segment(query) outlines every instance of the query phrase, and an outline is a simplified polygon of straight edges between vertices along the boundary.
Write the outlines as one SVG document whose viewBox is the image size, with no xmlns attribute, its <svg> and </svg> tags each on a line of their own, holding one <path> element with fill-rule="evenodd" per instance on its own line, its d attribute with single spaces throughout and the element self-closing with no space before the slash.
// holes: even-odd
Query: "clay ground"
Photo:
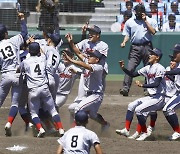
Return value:
<svg viewBox="0 0 180 154">
<path fill-rule="evenodd" d="M 144 154 L 148 153 L 155 154 L 170 154 L 168 153 L 178 154 L 180 149 L 180 141 L 168 141 L 168 136 L 170 136 L 173 132 L 171 128 L 164 117 L 161 111 L 158 112 L 158 118 L 155 131 L 153 136 L 147 141 L 140 141 L 130 140 L 122 136 L 117 135 L 115 132 L 116 129 L 120 129 L 124 127 L 124 121 L 128 103 L 144 95 L 142 89 L 137 87 L 133 85 L 129 97 L 124 97 L 119 94 L 119 89 L 122 84 L 120 81 L 108 81 L 104 99 L 104 100 L 99 110 L 106 120 L 110 122 L 111 125 L 108 131 L 100 134 L 100 126 L 95 122 L 90 120 L 87 127 L 91 129 L 97 133 L 100 139 L 102 148 L 104 154 L 137 154 L 141 153 Z M 13 136 L 11 137 L 5 137 L 4 133 L 4 126 L 6 122 L 8 114 L 10 103 L 10 97 L 8 97 L 0 110 L 0 154 L 22 153 L 27 154 L 41 154 L 39 153 L 48 154 L 55 154 L 58 145 L 57 141 L 58 137 L 53 137 L 37 138 L 33 137 L 31 131 L 24 133 L 24 123 L 18 114 L 13 124 L 12 130 Z M 70 128 L 69 119 L 69 114 L 67 110 L 68 105 L 72 102 L 75 97 L 77 93 L 77 82 L 76 82 L 72 92 L 68 99 L 67 103 L 64 105 L 60 111 L 61 118 L 63 123 L 66 130 Z M 28 148 L 24 150 L 16 152 L 7 150 L 6 148 L 14 146 L 15 145 L 24 146 Z M 131 134 L 135 132 L 136 118 L 135 116 L 132 125 L 131 130 Z M 180 110 L 177 111 L 179 118 L 180 116 Z M 93 147 L 90 153 L 94 154 Z"/>
</svg>

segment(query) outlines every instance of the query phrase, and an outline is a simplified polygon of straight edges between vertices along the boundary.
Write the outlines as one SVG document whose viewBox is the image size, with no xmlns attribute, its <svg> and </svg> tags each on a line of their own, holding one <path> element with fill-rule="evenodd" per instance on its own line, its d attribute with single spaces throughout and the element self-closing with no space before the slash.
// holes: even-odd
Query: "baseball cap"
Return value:
<svg viewBox="0 0 180 154">
<path fill-rule="evenodd" d="M 48 37 L 52 40 L 56 47 L 58 45 L 61 40 L 61 38 L 59 34 L 58 33 L 54 33 L 52 34 L 48 34 Z"/>
<path fill-rule="evenodd" d="M 4 35 L 7 31 L 7 29 L 5 25 L 4 24 L 0 24 L 0 36 L 1 40 L 5 38 L 3 38 L 4 36 Z"/>
<path fill-rule="evenodd" d="M 62 50 L 61 53 L 65 52 L 68 56 L 72 57 L 74 54 L 69 48 L 66 48 Z"/>
<path fill-rule="evenodd" d="M 126 10 L 123 14 L 123 15 L 128 17 L 131 18 L 132 16 L 132 11 L 128 10 Z"/>
<path fill-rule="evenodd" d="M 173 55 L 169 55 L 169 56 L 172 62 L 174 60 L 174 56 Z"/>
<path fill-rule="evenodd" d="M 99 51 L 95 50 L 96 51 L 87 51 L 87 54 L 93 57 L 97 57 L 97 58 L 101 59 L 102 55 Z"/>
<path fill-rule="evenodd" d="M 29 46 L 29 53 L 32 55 L 38 55 L 36 54 L 40 53 L 40 47 L 39 43 L 35 42 L 32 42 Z"/>
<path fill-rule="evenodd" d="M 174 54 L 176 54 L 180 53 L 180 43 L 176 44 L 175 44 L 174 48 L 170 50 L 173 50 L 174 52 Z"/>
<path fill-rule="evenodd" d="M 137 13 L 138 12 L 145 13 L 145 6 L 142 4 L 137 4 L 134 8 L 135 12 Z"/>
<path fill-rule="evenodd" d="M 89 117 L 88 116 L 88 115 L 85 111 L 81 110 L 79 112 L 78 110 L 75 114 L 75 121 L 81 123 L 86 123 L 87 122 Z"/>
<path fill-rule="evenodd" d="M 153 53 L 161 58 L 162 56 L 162 51 L 160 49 L 156 48 L 152 49 L 149 49 L 150 52 Z"/>
<path fill-rule="evenodd" d="M 94 25 L 91 27 L 89 27 L 88 26 L 87 31 L 91 31 L 96 32 L 96 33 L 101 34 L 101 30 L 98 26 Z"/>
<path fill-rule="evenodd" d="M 172 3 L 171 1 L 171 7 L 173 5 L 177 5 L 178 7 L 178 2 L 177 1 L 173 1 Z"/>
</svg>

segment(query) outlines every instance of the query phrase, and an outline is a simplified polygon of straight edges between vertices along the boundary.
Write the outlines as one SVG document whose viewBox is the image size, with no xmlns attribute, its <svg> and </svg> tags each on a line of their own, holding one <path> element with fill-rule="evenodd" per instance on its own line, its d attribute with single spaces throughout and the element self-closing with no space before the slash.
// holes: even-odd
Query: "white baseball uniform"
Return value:
<svg viewBox="0 0 180 154">
<path fill-rule="evenodd" d="M 74 65 L 73 64 L 67 65 L 66 65 L 62 62 L 61 61 L 58 67 L 58 71 L 57 71 L 59 75 L 58 78 L 59 76 L 59 84 L 56 97 L 56 106 L 61 107 L 66 101 L 68 97 L 68 96 L 70 93 L 75 81 L 79 76 L 80 75 L 75 74 L 70 72 L 70 69 L 74 69 L 76 71 L 81 72 L 82 70 Z"/>
<path fill-rule="evenodd" d="M 139 74 L 145 76 L 146 78 L 147 84 L 155 83 L 154 82 L 156 77 L 157 78 L 159 77 L 163 78 L 161 81 L 160 85 L 156 88 L 147 88 L 147 90 L 150 95 L 150 96 L 143 97 L 136 100 L 128 105 L 128 110 L 133 112 L 135 111 L 137 115 L 141 115 L 142 113 L 145 117 L 150 111 L 156 111 L 162 109 L 162 108 L 164 104 L 165 91 L 166 87 L 165 81 L 164 79 L 165 69 L 161 64 L 157 63 L 156 64 L 150 65 L 148 65 L 144 67 L 139 70 L 138 71 Z"/>
<path fill-rule="evenodd" d="M 98 136 L 95 133 L 90 130 L 87 129 L 83 126 L 75 126 L 75 127 L 70 129 L 66 132 L 65 132 L 64 136 L 57 140 L 59 144 L 61 144 L 63 148 L 64 152 L 64 154 L 78 154 L 76 153 L 90 154 L 90 149 L 92 145 L 93 147 L 95 143 L 101 144 L 100 143 Z"/>
<path fill-rule="evenodd" d="M 170 115 L 175 114 L 175 110 L 179 108 L 180 108 L 180 94 L 179 96 L 180 92 L 180 75 L 175 75 L 175 79 L 174 84 L 175 82 L 176 90 L 177 90 L 175 95 L 173 95 L 173 96 L 166 104 L 163 109 L 164 113 L 165 111 L 167 115 Z M 177 68 L 180 68 L 180 63 L 178 63 L 177 66 Z"/>
<path fill-rule="evenodd" d="M 58 114 L 55 108 L 53 99 L 48 86 L 48 81 L 46 73 L 46 57 L 43 55 L 39 56 L 32 56 L 22 62 L 21 69 L 21 70 L 25 72 L 27 80 L 27 85 L 29 92 L 29 100 L 28 105 L 29 103 L 29 108 L 32 118 L 38 117 L 39 110 L 40 106 L 40 102 L 42 102 L 44 107 L 45 106 L 48 109 L 49 113 L 53 116 Z"/>
<path fill-rule="evenodd" d="M 8 94 L 11 87 L 12 87 L 11 91 L 12 101 L 12 106 L 18 106 L 18 101 L 21 91 L 20 81 L 19 76 L 20 78 L 20 73 L 16 73 L 16 71 L 18 67 L 20 62 L 19 53 L 20 45 L 24 42 L 23 38 L 21 34 L 19 34 L 15 36 L 10 38 L 10 39 L 0 41 L 0 59 L 1 71 L 2 75 L 0 85 L 0 105 L 1 107 L 5 99 Z"/>
</svg>

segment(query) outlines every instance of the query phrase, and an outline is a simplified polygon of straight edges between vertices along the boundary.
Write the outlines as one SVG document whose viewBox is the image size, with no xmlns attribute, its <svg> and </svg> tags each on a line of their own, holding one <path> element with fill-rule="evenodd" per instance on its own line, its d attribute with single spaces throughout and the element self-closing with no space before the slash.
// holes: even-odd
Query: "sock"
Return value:
<svg viewBox="0 0 180 154">
<path fill-rule="evenodd" d="M 138 122 L 136 129 L 136 131 L 140 134 L 142 130 L 141 127 L 141 126 Z"/>
<path fill-rule="evenodd" d="M 167 120 L 175 132 L 176 132 L 180 133 L 180 129 L 177 115 L 176 114 L 172 114 L 174 115 L 166 116 L 166 118 Z"/>
<path fill-rule="evenodd" d="M 133 119 L 134 112 L 127 110 L 126 116 L 125 127 L 128 131 L 129 131 L 131 123 Z"/>
<path fill-rule="evenodd" d="M 63 128 L 62 123 L 60 119 L 60 116 L 58 115 L 53 116 L 52 118 L 54 122 L 54 124 L 57 130 L 61 128 Z"/>
<path fill-rule="evenodd" d="M 37 130 L 41 130 L 39 129 L 42 128 L 42 127 L 39 117 L 36 117 L 32 119 L 33 122 L 36 126 Z"/>
<path fill-rule="evenodd" d="M 157 113 L 155 114 L 150 115 L 150 125 L 151 127 L 155 127 L 155 123 L 157 119 Z"/>
<path fill-rule="evenodd" d="M 18 110 L 19 109 L 15 106 L 11 106 L 9 113 L 8 120 L 8 122 L 12 124 L 17 114 Z"/>
<path fill-rule="evenodd" d="M 142 132 L 147 132 L 146 122 L 146 118 L 142 115 L 137 115 L 137 118 L 142 130 Z"/>
</svg>

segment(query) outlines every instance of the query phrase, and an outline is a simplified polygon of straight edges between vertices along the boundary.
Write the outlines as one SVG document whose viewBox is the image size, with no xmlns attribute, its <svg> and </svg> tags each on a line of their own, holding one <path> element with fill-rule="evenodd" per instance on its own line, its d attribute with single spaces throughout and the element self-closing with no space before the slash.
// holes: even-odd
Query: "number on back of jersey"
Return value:
<svg viewBox="0 0 180 154">
<path fill-rule="evenodd" d="M 40 66 L 38 63 L 35 67 L 34 72 L 38 74 L 39 75 L 41 75 L 41 71 Z"/>
<path fill-rule="evenodd" d="M 11 46 L 8 46 L 3 49 L 0 49 L 0 54 L 1 52 L 4 60 L 10 57 L 14 56 L 14 53 Z"/>
</svg>

